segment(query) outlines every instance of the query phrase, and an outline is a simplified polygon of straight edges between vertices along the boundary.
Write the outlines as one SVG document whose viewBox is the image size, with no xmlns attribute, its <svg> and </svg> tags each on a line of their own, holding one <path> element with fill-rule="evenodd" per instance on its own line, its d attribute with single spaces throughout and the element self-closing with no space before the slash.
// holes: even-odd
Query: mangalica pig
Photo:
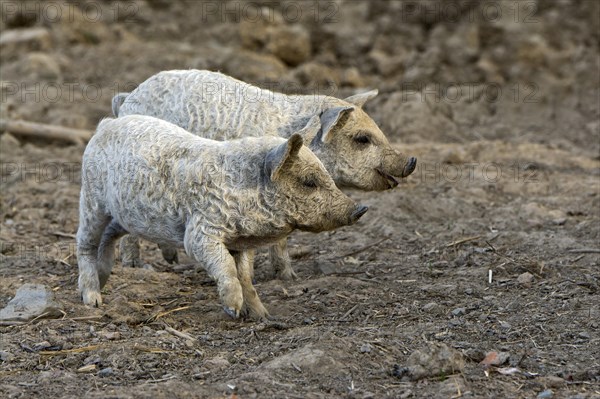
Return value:
<svg viewBox="0 0 600 399">
<path fill-rule="evenodd" d="M 105 119 L 99 125 L 83 156 L 79 228 L 77 234 L 77 251 L 79 270 L 79 290 L 86 305 L 99 306 L 102 302 L 100 291 L 107 281 L 114 263 L 115 241 L 124 234 L 130 233 L 156 243 L 182 248 L 215 278 L 224 310 L 234 318 L 245 312 L 256 319 L 268 316 L 252 284 L 254 248 L 282 240 L 295 229 L 320 232 L 355 223 L 368 209 L 358 205 L 339 190 L 321 162 L 303 143 L 302 135 L 292 134 L 287 140 L 279 137 L 246 138 L 221 142 L 198 137 L 168 122 L 147 116 L 133 115 L 115 119 Z"/>
<path fill-rule="evenodd" d="M 321 128 L 315 135 L 313 131 L 304 132 L 304 141 L 321 161 L 339 188 L 347 187 L 371 191 L 391 189 L 398 185 L 398 180 L 411 174 L 416 167 L 416 159 L 401 154 L 394 150 L 375 122 L 363 111 L 362 106 L 378 94 L 375 90 L 342 99 L 321 95 L 287 95 L 261 89 L 217 72 L 194 70 L 176 70 L 161 72 L 151 77 L 130 93 L 120 93 L 113 98 L 113 113 L 119 117 L 132 114 L 149 115 L 171 122 L 198 136 L 217 140 L 268 135 L 276 135 L 286 138 L 307 125 L 311 118 L 318 116 Z M 271 247 L 271 259 L 278 276 L 283 279 L 295 278 L 295 274 L 291 267 L 286 239 Z M 125 265 L 139 266 L 139 245 L 134 237 L 122 241 L 122 254 Z M 163 254 L 169 262 L 176 261 L 176 252 L 163 246 Z"/>
</svg>

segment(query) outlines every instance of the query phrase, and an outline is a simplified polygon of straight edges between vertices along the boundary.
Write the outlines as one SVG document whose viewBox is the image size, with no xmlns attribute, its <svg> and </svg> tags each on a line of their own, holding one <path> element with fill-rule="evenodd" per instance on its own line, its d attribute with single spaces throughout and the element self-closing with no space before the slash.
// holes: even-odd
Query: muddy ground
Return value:
<svg viewBox="0 0 600 399">
<path fill-rule="evenodd" d="M 77 269 L 73 236 L 77 229 L 81 155 L 85 146 L 2 134 L 0 306 L 5 306 L 22 284 L 30 282 L 48 285 L 63 306 L 63 318 L 39 319 L 23 325 L 1 327 L 0 396 L 12 398 L 49 397 L 181 398 L 470 397 L 600 397 L 600 198 L 599 3 L 595 1 L 400 1 L 263 2 L 167 1 L 103 2 L 82 0 L 67 3 L 2 1 L 1 33 L 41 28 L 36 37 L 15 45 L 1 40 L 1 117 L 91 129 L 110 112 L 110 99 L 117 91 L 127 91 L 161 69 L 210 68 L 278 91 L 327 93 L 341 97 L 370 88 L 379 88 L 381 94 L 365 107 L 398 149 L 419 157 L 419 169 L 395 190 L 381 193 L 348 192 L 371 208 L 358 225 L 326 234 L 294 233 L 290 239 L 298 281 L 274 280 L 264 252 L 257 258 L 257 290 L 274 321 L 230 320 L 220 308 L 214 283 L 182 253 L 179 266 L 166 265 L 153 243 L 143 243 L 143 257 L 156 271 L 116 267 L 103 294 L 106 303 L 99 309 L 84 308 L 76 291 Z M 419 379 L 405 370 L 415 363 L 412 353 L 436 349 L 441 343 L 461 354 L 454 370 L 435 372 L 436 362 L 424 365 L 430 373 Z M 486 368 L 480 362 L 489 351 L 506 353 L 504 363 Z M 192 337 L 173 336 L 169 327 Z"/>
</svg>

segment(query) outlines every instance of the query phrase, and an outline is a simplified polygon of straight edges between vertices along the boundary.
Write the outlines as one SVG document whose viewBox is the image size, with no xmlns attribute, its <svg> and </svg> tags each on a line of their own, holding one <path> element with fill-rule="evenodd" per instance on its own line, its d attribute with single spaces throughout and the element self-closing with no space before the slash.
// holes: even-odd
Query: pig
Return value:
<svg viewBox="0 0 600 399">
<path fill-rule="evenodd" d="M 101 121 L 83 156 L 79 227 L 76 238 L 79 273 L 78 286 L 85 305 L 98 306 L 102 304 L 101 289 L 106 283 L 113 267 L 116 240 L 125 234 L 130 233 L 156 243 L 182 248 L 216 280 L 220 299 L 226 313 L 235 318 L 243 314 L 259 319 L 269 316 L 252 284 L 253 259 L 256 248 L 282 240 L 295 229 L 313 232 L 325 231 L 355 223 L 367 210 L 366 206 L 358 205 L 339 190 L 321 162 L 303 142 L 302 134 L 292 134 L 288 139 L 272 136 L 224 141 L 216 141 L 198 137 L 166 121 L 147 116 L 133 115 Z"/>
<path fill-rule="evenodd" d="M 169 121 L 201 137 L 220 140 L 242 137 L 254 137 L 269 134 L 289 138 L 293 133 L 306 126 L 313 117 L 318 116 L 321 127 L 317 134 L 304 138 L 306 144 L 322 162 L 338 187 L 374 191 L 380 191 L 397 187 L 400 178 L 409 176 L 416 168 L 416 158 L 405 156 L 395 151 L 377 125 L 362 109 L 363 105 L 378 94 L 377 89 L 342 99 L 321 95 L 287 95 L 262 89 L 217 72 L 194 70 L 174 70 L 161 72 L 144 81 L 132 93 L 119 93 L 113 98 L 112 107 L 114 115 L 118 117 L 135 114 L 148 115 Z M 281 240 L 270 248 L 270 257 L 277 276 L 284 280 L 296 278 L 287 249 L 287 240 Z M 122 240 L 121 250 L 124 266 L 139 266 L 139 245 L 135 236 Z M 177 252 L 162 246 L 163 255 L 169 263 L 177 261 Z"/>
</svg>

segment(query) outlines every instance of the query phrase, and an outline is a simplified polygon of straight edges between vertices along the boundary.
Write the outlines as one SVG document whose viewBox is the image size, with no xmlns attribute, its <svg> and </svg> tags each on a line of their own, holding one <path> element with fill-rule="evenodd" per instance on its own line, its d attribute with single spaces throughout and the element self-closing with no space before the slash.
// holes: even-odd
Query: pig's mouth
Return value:
<svg viewBox="0 0 600 399">
<path fill-rule="evenodd" d="M 411 156 L 408 161 L 404 167 L 401 174 L 400 178 L 404 178 L 412 174 L 416 167 L 417 159 Z M 389 186 L 389 188 L 393 188 L 397 186 L 399 182 L 398 178 L 387 173 L 378 168 L 376 170 L 379 174 L 381 176 L 385 179 Z"/>
<path fill-rule="evenodd" d="M 384 172 L 380 169 L 376 169 L 376 170 L 379 174 L 381 176 L 385 179 L 390 189 L 396 187 L 399 183 L 399 181 L 393 176 Z"/>
</svg>

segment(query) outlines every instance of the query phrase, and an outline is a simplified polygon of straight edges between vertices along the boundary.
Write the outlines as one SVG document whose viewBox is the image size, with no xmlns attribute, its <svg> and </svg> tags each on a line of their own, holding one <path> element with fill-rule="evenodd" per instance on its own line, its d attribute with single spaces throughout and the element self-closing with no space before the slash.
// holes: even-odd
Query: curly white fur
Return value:
<svg viewBox="0 0 600 399">
<path fill-rule="evenodd" d="M 107 280 L 113 265 L 115 239 L 128 232 L 160 244 L 181 247 L 216 279 L 223 306 L 230 315 L 237 316 L 245 307 L 253 316 L 262 317 L 268 315 L 251 284 L 253 249 L 283 239 L 296 228 L 318 232 L 353 223 L 365 212 L 338 189 L 320 161 L 302 142 L 300 135 L 292 135 L 289 140 L 275 137 L 251 138 L 221 142 L 200 138 L 168 122 L 151 117 L 135 115 L 121 118 L 103 120 L 99 125 L 83 156 L 82 184 L 80 204 L 80 224 L 77 236 L 79 273 L 79 286 L 84 302 L 89 305 L 99 305 L 101 301 L 100 290 Z"/>
</svg>

